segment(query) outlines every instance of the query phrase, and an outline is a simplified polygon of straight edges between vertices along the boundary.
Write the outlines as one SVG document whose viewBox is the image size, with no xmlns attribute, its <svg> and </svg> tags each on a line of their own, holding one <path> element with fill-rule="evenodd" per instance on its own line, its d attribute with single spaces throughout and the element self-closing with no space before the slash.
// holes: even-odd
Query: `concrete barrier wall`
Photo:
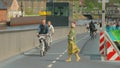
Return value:
<svg viewBox="0 0 120 68">
<path fill-rule="evenodd" d="M 7 58 L 15 55 L 23 52 L 35 47 L 37 44 L 38 43 L 36 35 L 36 31 L 34 30 L 27 30 L 25 31 L 14 31 L 10 32 L 0 33 L 0 60 L 3 60 Z"/>
<path fill-rule="evenodd" d="M 38 43 L 38 39 L 36 35 L 37 31 L 36 29 L 30 29 L 30 30 L 12 31 L 6 31 L 0 32 L 0 61 L 4 60 L 8 58 L 24 52 L 25 51 L 29 50 L 37 46 L 38 46 L 39 42 Z M 66 38 L 69 31 L 69 28 L 67 27 L 56 27 L 55 29 L 55 33 L 53 37 L 53 41 L 64 38 L 65 36 Z M 85 29 L 85 27 L 83 26 L 80 27 L 79 25 L 76 29 L 77 33 L 84 33 Z"/>
</svg>

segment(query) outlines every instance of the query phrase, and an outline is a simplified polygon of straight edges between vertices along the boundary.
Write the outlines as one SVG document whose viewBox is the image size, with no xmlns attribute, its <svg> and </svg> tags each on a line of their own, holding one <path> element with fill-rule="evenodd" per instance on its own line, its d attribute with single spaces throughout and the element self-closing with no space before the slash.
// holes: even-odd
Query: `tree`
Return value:
<svg viewBox="0 0 120 68">
<path fill-rule="evenodd" d="M 92 11 L 96 8 L 98 8 L 100 10 L 102 8 L 102 4 L 97 2 L 99 1 L 97 0 L 84 0 L 84 3 L 87 8 L 85 11 L 89 12 Z"/>
</svg>

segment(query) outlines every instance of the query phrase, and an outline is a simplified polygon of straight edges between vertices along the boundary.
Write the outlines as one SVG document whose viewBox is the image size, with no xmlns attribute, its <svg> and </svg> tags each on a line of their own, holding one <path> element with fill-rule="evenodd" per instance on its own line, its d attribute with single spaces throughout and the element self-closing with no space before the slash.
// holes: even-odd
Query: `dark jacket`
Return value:
<svg viewBox="0 0 120 68">
<path fill-rule="evenodd" d="M 95 30 L 95 26 L 93 22 L 92 21 L 89 25 L 90 31 L 94 31 Z"/>
<path fill-rule="evenodd" d="M 47 34 L 49 29 L 48 26 L 49 25 L 39 25 L 39 34 Z"/>
</svg>

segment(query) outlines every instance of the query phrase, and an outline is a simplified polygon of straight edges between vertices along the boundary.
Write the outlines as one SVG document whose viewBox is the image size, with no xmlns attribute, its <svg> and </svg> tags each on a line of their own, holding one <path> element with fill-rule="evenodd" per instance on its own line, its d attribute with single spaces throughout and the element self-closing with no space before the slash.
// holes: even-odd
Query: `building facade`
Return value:
<svg viewBox="0 0 120 68">
<path fill-rule="evenodd" d="M 6 20 L 7 12 L 7 6 L 6 8 L 2 1 L 0 1 L 0 22 L 5 21 Z"/>
<path fill-rule="evenodd" d="M 23 8 L 24 14 L 27 15 L 39 15 L 37 14 L 41 11 L 46 11 L 46 2 L 68 2 L 72 4 L 73 2 L 73 0 L 18 0 L 19 6 L 20 6 L 19 10 L 22 10 L 20 9 Z M 22 3 L 21 4 L 21 2 L 22 2 Z M 22 6 L 22 7 L 21 7 L 21 6 Z"/>
<path fill-rule="evenodd" d="M 6 20 L 7 16 L 6 18 L 7 12 L 7 10 L 5 9 L 0 9 L 0 23 L 2 21 L 6 21 L 7 19 Z"/>
<path fill-rule="evenodd" d="M 45 11 L 46 9 L 46 4 L 47 0 L 18 0 L 18 3 L 20 7 L 19 10 L 23 9 L 24 14 L 27 15 L 38 15 L 38 12 L 41 11 Z M 22 6 L 22 7 L 21 8 L 21 6 Z"/>
<path fill-rule="evenodd" d="M 19 9 L 18 11 L 19 7 L 17 0 L 1 0 L 2 4 L 4 4 L 5 7 L 7 7 L 7 11 L 6 20 L 9 21 L 10 21 L 10 19 L 17 16 L 18 14 L 19 16 Z"/>
</svg>

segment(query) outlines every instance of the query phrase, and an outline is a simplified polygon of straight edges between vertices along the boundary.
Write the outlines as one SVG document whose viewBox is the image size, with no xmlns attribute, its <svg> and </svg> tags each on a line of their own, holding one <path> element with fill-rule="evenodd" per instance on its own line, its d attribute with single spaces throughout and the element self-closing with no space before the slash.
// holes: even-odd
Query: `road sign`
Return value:
<svg viewBox="0 0 120 68">
<path fill-rule="evenodd" d="M 102 3 L 102 0 L 98 0 L 98 3 Z M 105 0 L 105 3 L 108 3 L 109 1 L 110 0 Z"/>
</svg>

